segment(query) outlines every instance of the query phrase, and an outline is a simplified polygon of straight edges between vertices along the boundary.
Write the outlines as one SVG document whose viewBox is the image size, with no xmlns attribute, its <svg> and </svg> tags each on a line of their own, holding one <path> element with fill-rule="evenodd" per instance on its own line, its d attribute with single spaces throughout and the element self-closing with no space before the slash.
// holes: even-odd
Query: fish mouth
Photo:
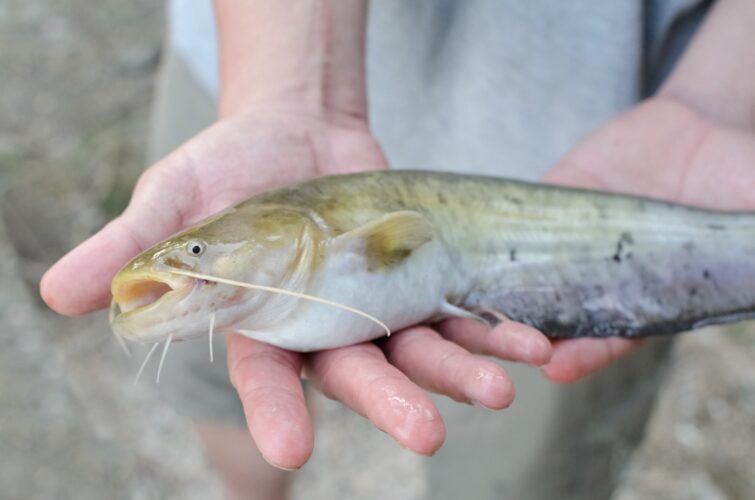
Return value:
<svg viewBox="0 0 755 500">
<path fill-rule="evenodd" d="M 166 272 L 144 272 L 140 273 L 129 273 L 117 276 L 113 281 L 111 291 L 113 298 L 113 306 L 118 308 L 113 312 L 112 317 L 121 317 L 133 315 L 150 310 L 156 309 L 169 302 L 174 303 L 187 295 L 191 290 L 196 280 Z"/>
</svg>

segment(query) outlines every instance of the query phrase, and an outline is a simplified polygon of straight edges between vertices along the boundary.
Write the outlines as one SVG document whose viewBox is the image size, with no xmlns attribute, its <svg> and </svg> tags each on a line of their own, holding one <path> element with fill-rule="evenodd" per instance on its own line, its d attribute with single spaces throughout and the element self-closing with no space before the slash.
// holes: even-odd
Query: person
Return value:
<svg viewBox="0 0 755 500">
<path fill-rule="evenodd" d="M 398 166 L 467 171 L 545 180 L 549 182 L 637 194 L 721 209 L 755 209 L 755 65 L 742 63 L 755 60 L 755 4 L 746 0 L 719 0 L 708 10 L 709 2 L 686 1 L 616 2 L 373 2 L 368 26 L 366 1 L 307 0 L 299 2 L 215 0 L 220 60 L 218 120 L 144 172 L 124 213 L 55 264 L 42 279 L 41 294 L 50 307 L 63 314 L 82 314 L 108 305 L 110 278 L 128 259 L 171 233 L 250 195 L 315 176 Z M 583 383 L 564 387 L 545 383 L 536 371 L 515 368 L 520 401 L 504 415 L 489 414 L 475 424 L 479 457 L 452 461 L 444 474 L 430 472 L 428 497 L 454 498 L 454 479 L 464 485 L 466 498 L 605 498 L 610 494 L 629 453 L 639 438 L 657 382 L 659 342 L 653 341 L 630 360 L 620 360 L 639 343 L 617 338 L 547 342 L 539 332 L 507 320 L 489 332 L 459 319 L 435 327 L 414 327 L 384 340 L 303 356 L 235 335 L 227 338 L 229 376 L 240 398 L 248 428 L 264 460 L 282 469 L 300 468 L 312 453 L 314 436 L 299 376 L 304 373 L 312 386 L 366 417 L 406 449 L 432 456 L 446 440 L 446 429 L 437 407 L 442 404 L 459 429 L 470 409 L 429 398 L 423 389 L 496 410 L 510 406 L 514 395 L 513 383 L 501 367 L 478 354 L 538 366 L 547 381 Z M 197 399 L 217 397 L 218 384 L 203 383 L 194 365 L 184 363 L 184 390 L 190 393 L 208 452 L 234 492 L 271 498 L 281 494 L 283 479 L 249 475 L 253 456 L 243 430 L 222 425 L 217 413 L 227 403 L 196 405 Z M 172 63 L 200 85 L 186 95 L 212 94 L 212 79 L 197 78 L 193 60 L 174 53 Z M 463 478 L 480 466 L 490 478 L 473 489 Z M 199 102 L 182 102 L 185 114 Z M 518 409 L 520 417 L 506 421 Z"/>
</svg>

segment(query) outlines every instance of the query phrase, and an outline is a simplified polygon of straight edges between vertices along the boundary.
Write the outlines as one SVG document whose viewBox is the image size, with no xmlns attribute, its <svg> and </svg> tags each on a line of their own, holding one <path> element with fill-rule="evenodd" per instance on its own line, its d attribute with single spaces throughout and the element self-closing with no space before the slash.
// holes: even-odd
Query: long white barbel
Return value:
<svg viewBox="0 0 755 500">
<path fill-rule="evenodd" d="M 386 335 L 390 336 L 391 332 L 390 328 L 382 322 L 373 316 L 358 309 L 343 304 L 318 297 L 303 293 L 291 291 L 279 288 L 262 285 L 257 285 L 224 278 L 217 277 L 196 272 L 177 269 L 169 269 L 169 273 L 176 274 L 203 280 L 251 289 L 286 295 L 311 301 L 342 309 L 365 318 L 377 324 L 386 331 Z"/>
<path fill-rule="evenodd" d="M 215 313 L 212 313 L 210 318 L 209 333 L 209 350 L 210 360 L 211 364 L 214 360 L 213 343 L 214 328 L 215 318 Z"/>
<path fill-rule="evenodd" d="M 155 384 L 159 384 L 161 372 L 168 350 L 175 334 L 171 333 L 166 340 L 165 343 L 157 370 L 156 379 Z"/>
<path fill-rule="evenodd" d="M 138 371 L 135 378 L 134 383 L 136 385 L 143 371 L 146 366 L 148 361 L 154 352 L 157 348 L 160 342 L 156 342 L 150 349 L 142 362 Z"/>
</svg>

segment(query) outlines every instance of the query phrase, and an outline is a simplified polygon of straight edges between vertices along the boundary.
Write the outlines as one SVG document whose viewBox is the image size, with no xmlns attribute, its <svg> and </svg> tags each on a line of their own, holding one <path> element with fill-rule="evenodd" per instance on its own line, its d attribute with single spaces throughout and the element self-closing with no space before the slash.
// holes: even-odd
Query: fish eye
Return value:
<svg viewBox="0 0 755 500">
<path fill-rule="evenodd" d="M 205 250 L 206 246 L 204 242 L 197 240 L 193 240 L 188 242 L 186 248 L 189 253 L 194 256 L 199 256 L 203 254 Z"/>
</svg>

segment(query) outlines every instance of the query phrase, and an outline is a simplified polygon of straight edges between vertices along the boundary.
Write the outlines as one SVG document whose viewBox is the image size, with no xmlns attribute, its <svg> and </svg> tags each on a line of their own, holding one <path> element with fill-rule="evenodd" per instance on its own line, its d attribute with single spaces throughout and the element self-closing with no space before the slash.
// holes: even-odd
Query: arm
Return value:
<svg viewBox="0 0 755 500">
<path fill-rule="evenodd" d="M 657 95 L 599 128 L 568 154 L 545 178 L 549 181 L 592 188 L 627 192 L 717 208 L 755 210 L 755 118 L 755 2 L 744 0 L 719 0 L 716 4 L 688 49 Z M 636 348 L 640 342 L 621 339 L 580 339 L 555 343 L 551 362 L 543 370 L 546 377 L 556 382 L 573 382 L 599 370 Z"/>
</svg>

